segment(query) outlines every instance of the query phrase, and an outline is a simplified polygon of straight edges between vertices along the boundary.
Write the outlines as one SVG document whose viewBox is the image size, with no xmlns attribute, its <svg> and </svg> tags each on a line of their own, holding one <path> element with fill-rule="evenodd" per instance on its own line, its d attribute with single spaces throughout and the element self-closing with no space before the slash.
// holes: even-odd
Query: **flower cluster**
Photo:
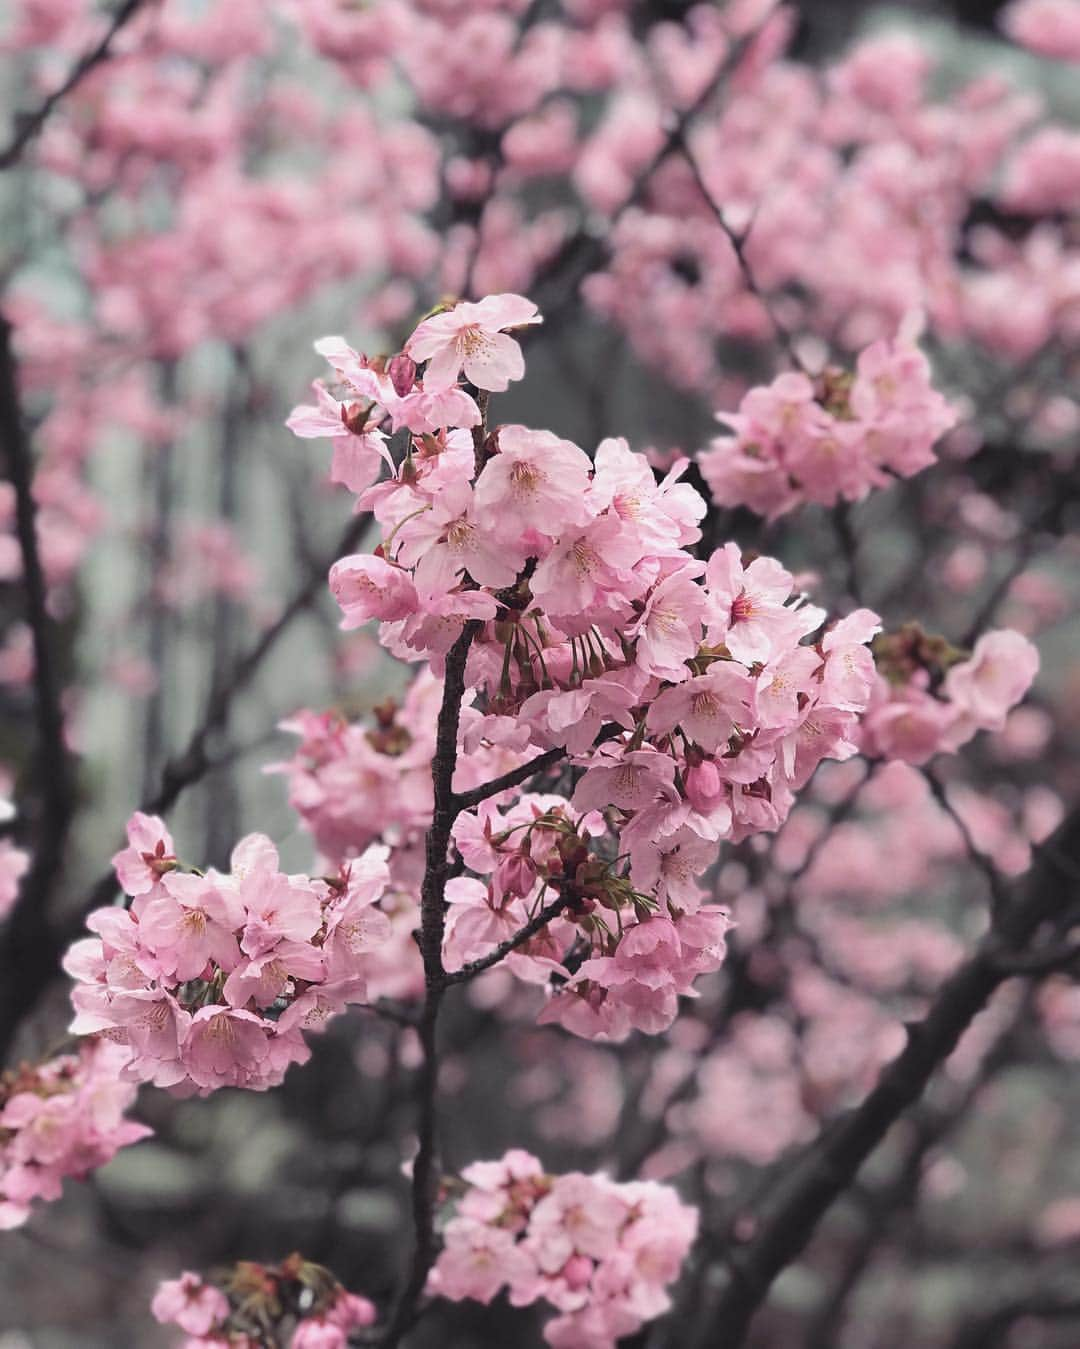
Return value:
<svg viewBox="0 0 1080 1349">
<path fill-rule="evenodd" d="M 746 506 L 771 520 L 806 502 L 830 506 L 840 501 L 857 501 L 896 477 L 909 478 L 934 463 L 933 444 L 956 420 L 944 398 L 931 387 L 929 364 L 914 343 L 903 337 L 894 342 L 879 340 L 860 353 L 853 374 L 829 368 L 816 383 L 803 373 L 784 373 L 766 387 L 754 388 L 743 397 L 738 414 L 720 413 L 720 419 L 731 426 L 735 435 L 717 437 L 698 459 L 701 471 L 719 506 Z"/>
<path fill-rule="evenodd" d="M 25 1064 L 0 1076 L 0 1228 L 16 1228 L 28 1219 L 33 1201 L 59 1199 L 65 1176 L 81 1178 L 107 1162 L 121 1149 L 151 1134 L 149 1127 L 124 1119 L 125 1112 L 135 1101 L 136 1087 L 120 1079 L 128 1055 L 124 1049 L 102 1040 L 88 1040 L 73 1054 L 64 1054 L 35 1066 Z"/>
<path fill-rule="evenodd" d="M 671 1306 L 667 1288 L 675 1281 L 697 1232 L 698 1212 L 682 1203 L 672 1188 L 652 1182 L 616 1183 L 604 1175 L 546 1174 L 538 1159 L 521 1150 L 511 1150 L 500 1161 L 475 1163 L 461 1174 L 466 1186 L 444 1231 L 444 1247 L 429 1278 L 428 1291 L 453 1300 L 471 1298 L 487 1304 L 504 1288 L 515 1307 L 546 1300 L 560 1313 L 544 1326 L 544 1339 L 555 1349 L 609 1349 Z"/>
<path fill-rule="evenodd" d="M 465 764 L 502 749 L 516 764 L 543 750 L 563 752 L 583 771 L 569 801 L 527 798 L 504 817 L 496 800 L 459 818 L 454 840 L 472 874 L 451 881 L 445 956 L 451 969 L 486 955 L 539 911 L 549 890 L 563 895 L 565 917 L 516 954 L 510 969 L 538 983 L 557 975 L 560 988 L 542 1015 L 583 1034 L 622 1038 L 634 1028 L 654 1032 L 671 1023 L 679 996 L 722 960 L 728 915 L 714 906 L 703 908 L 696 879 L 715 857 L 719 841 L 777 829 L 819 761 L 855 753 L 854 728 L 874 683 L 868 643 L 879 624 L 865 609 L 826 629 L 824 611 L 804 602 L 790 573 L 771 558 L 747 558 L 731 543 L 701 561 L 691 553 L 707 503 L 681 479 L 688 461 L 680 460 L 659 483 L 646 459 L 621 440 L 606 439 L 591 457 L 565 438 L 513 424 L 472 431 L 452 398 L 472 399 L 455 382 L 463 367 L 478 388 L 496 390 L 521 372 L 516 345 L 500 328 L 536 321 L 534 306 L 519 296 L 496 296 L 425 319 L 383 375 L 336 338 L 318 344 L 353 390 L 372 399 L 356 415 L 369 427 L 387 415 L 410 430 L 404 457 L 389 478 L 360 492 L 359 504 L 372 510 L 384 533 L 377 551 L 336 562 L 329 579 L 348 628 L 379 619 L 381 642 L 395 655 L 441 668 L 451 647 L 467 635 L 467 706 L 459 738 Z M 384 389 L 399 376 L 397 389 L 426 390 L 422 427 L 392 411 L 400 392 Z M 363 763 L 372 786 L 375 755 L 360 745 L 352 756 L 319 748 L 317 757 L 352 765 L 340 777 L 351 784 Z M 331 772 L 321 770 L 309 796 L 324 816 Z M 411 741 L 398 736 L 403 764 L 414 762 Z M 366 807 L 342 797 L 343 818 Z"/>
<path fill-rule="evenodd" d="M 276 849 L 264 835 L 250 835 L 233 849 L 230 874 L 181 870 L 171 837 L 160 819 L 135 813 L 128 825 L 129 847 L 113 858 L 117 876 L 132 904 L 95 910 L 86 921 L 95 936 L 75 943 L 64 962 L 75 981 L 73 1033 L 103 1033 L 130 1049 L 123 1077 L 203 1095 L 223 1085 L 265 1089 L 280 1082 L 288 1065 L 310 1057 L 302 1031 L 318 1029 L 347 1005 L 366 1001 L 363 958 L 389 938 L 390 922 L 377 906 L 389 880 L 385 848 L 373 847 L 333 877 L 318 879 L 280 873 Z"/>
<path fill-rule="evenodd" d="M 350 1332 L 374 1323 L 377 1311 L 368 1299 L 346 1291 L 330 1271 L 294 1253 L 275 1267 L 243 1260 L 207 1279 L 187 1270 L 178 1278 L 161 1282 L 150 1307 L 158 1323 L 176 1325 L 186 1334 L 185 1349 L 261 1349 L 288 1344 L 289 1349 L 347 1349 Z"/>
<path fill-rule="evenodd" d="M 876 650 L 879 671 L 870 705 L 861 727 L 862 747 L 867 754 L 922 765 L 941 752 L 954 753 L 980 730 L 999 732 L 1004 728 L 1007 714 L 1025 697 L 1039 669 L 1038 651 L 1026 637 L 1010 629 L 990 631 L 980 637 L 970 655 L 959 651 L 940 638 L 929 637 L 913 623 L 894 634 L 877 639 Z"/>
<path fill-rule="evenodd" d="M 339 560 L 329 577 L 347 628 L 378 619 L 382 644 L 396 656 L 441 667 L 454 643 L 468 633 L 467 708 L 460 739 L 465 763 L 501 748 L 515 763 L 543 750 L 563 751 L 583 772 L 570 800 L 526 796 L 504 816 L 497 799 L 459 817 L 453 838 L 471 874 L 449 882 L 445 961 L 454 970 L 510 938 L 556 892 L 565 900 L 561 919 L 514 952 L 509 968 L 531 982 L 559 982 L 544 1016 L 580 1033 L 621 1039 L 634 1029 L 657 1032 L 673 1020 L 679 996 L 723 960 L 728 914 L 702 904 L 696 879 L 716 857 L 717 842 L 777 829 L 819 761 L 855 754 L 853 731 L 875 681 L 868 643 L 879 625 L 865 609 L 825 629 L 825 612 L 804 602 L 790 573 L 769 557 L 747 558 L 731 543 L 702 561 L 692 554 L 706 502 L 681 479 L 689 463 L 681 459 L 659 483 L 648 461 L 621 440 L 604 440 L 592 457 L 564 438 L 517 425 L 474 430 L 451 396 L 473 400 L 454 381 L 463 369 L 478 389 L 497 390 L 522 371 L 516 344 L 499 329 L 535 321 L 535 308 L 519 295 L 497 295 L 425 319 L 382 376 L 336 338 L 318 344 L 353 390 L 371 399 L 356 416 L 370 427 L 387 415 L 411 431 L 404 456 L 389 478 L 359 493 L 384 530 L 378 550 Z M 343 774 L 321 771 L 312 798 L 325 818 L 326 785 L 371 772 L 376 759 L 367 745 L 344 757 L 320 741 L 317 759 L 352 762 Z M 391 403 L 405 389 L 431 393 L 420 430 Z M 341 816 L 354 818 L 361 805 L 342 799 Z M 379 817 L 394 819 L 395 807 L 379 800 Z M 397 737 L 407 763 L 414 742 Z"/>
<path fill-rule="evenodd" d="M 329 337 L 316 343 L 316 349 L 332 366 L 346 396 L 339 401 L 321 380 L 313 385 L 317 404 L 297 406 L 285 424 L 301 438 L 330 438 L 334 443 L 331 478 L 358 494 L 377 479 L 383 461 L 393 468 L 382 426 L 387 421 L 395 432 L 403 427 L 420 436 L 478 426 L 482 415 L 474 398 L 456 383 L 462 371 L 477 390 L 501 391 L 525 372 L 520 345 L 505 331 L 541 322 L 534 304 L 520 296 L 508 294 L 488 297 L 477 304 L 460 303 L 420 322 L 401 353 L 387 361 L 371 361 L 351 349 L 341 338 Z M 417 380 L 417 362 L 427 362 L 423 379 Z M 472 446 L 467 435 L 457 445 Z"/>
</svg>

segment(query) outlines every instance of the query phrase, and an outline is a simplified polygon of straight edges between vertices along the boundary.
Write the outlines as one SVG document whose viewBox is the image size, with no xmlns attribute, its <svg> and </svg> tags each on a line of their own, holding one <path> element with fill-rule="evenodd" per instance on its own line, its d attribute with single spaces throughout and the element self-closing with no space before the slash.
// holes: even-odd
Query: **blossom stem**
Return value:
<svg viewBox="0 0 1080 1349">
<path fill-rule="evenodd" d="M 515 933 L 482 957 L 467 963 L 457 970 L 448 972 L 445 976 L 445 984 L 450 985 L 469 981 L 501 961 L 539 932 L 570 904 L 570 893 L 562 893 L 543 907 Z"/>
</svg>

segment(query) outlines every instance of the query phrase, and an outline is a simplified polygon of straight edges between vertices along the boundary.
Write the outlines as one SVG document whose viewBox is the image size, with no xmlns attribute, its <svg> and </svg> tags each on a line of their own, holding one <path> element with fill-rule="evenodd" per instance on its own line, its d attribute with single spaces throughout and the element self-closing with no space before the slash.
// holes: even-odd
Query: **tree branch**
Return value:
<svg viewBox="0 0 1080 1349">
<path fill-rule="evenodd" d="M 63 82 L 34 111 L 16 115 L 16 130 L 8 145 L 0 153 L 0 172 L 16 165 L 26 147 L 39 133 L 56 106 L 97 66 L 110 56 L 112 43 L 120 31 L 134 17 L 144 0 L 125 0 L 114 13 L 107 29 L 99 43 L 78 59 Z"/>
<path fill-rule="evenodd" d="M 457 761 L 457 737 L 465 685 L 465 670 L 469 649 L 482 623 L 470 619 L 447 655 L 432 771 L 434 802 L 432 822 L 426 838 L 425 871 L 421 887 L 421 923 L 419 944 L 424 966 L 425 999 L 417 1026 L 423 1057 L 417 1089 L 419 1107 L 418 1134 L 419 1145 L 413 1168 L 412 1199 L 414 1250 L 409 1272 L 381 1343 L 385 1349 L 394 1349 L 412 1324 L 437 1250 L 434 1222 L 439 1183 L 437 1121 L 438 1054 L 437 1021 L 448 980 L 442 962 L 442 945 L 445 927 L 445 888 L 449 868 L 448 857 L 452 827 L 458 810 L 451 785 Z"/>
<path fill-rule="evenodd" d="M 17 901 L 4 928 L 0 956 L 0 1063 L 6 1058 L 23 1012 L 53 972 L 58 942 L 47 909 L 62 867 L 65 845 L 75 805 L 75 790 L 65 738 L 60 683 L 54 659 L 54 625 L 47 608 L 47 589 L 37 533 L 37 512 L 33 492 L 33 464 L 19 400 L 16 362 L 11 348 L 12 326 L 0 312 L 0 432 L 6 471 L 15 494 L 15 530 L 22 562 L 25 616 L 32 635 L 35 745 L 35 784 L 41 798 L 40 814 L 35 824 L 33 860 Z"/>
<path fill-rule="evenodd" d="M 538 911 L 534 916 L 515 933 L 482 957 L 466 963 L 460 969 L 448 972 L 444 976 L 445 986 L 466 982 L 493 967 L 539 932 L 570 904 L 571 895 L 567 893 L 560 895 Z"/>
<path fill-rule="evenodd" d="M 1061 902 L 1052 860 L 1040 856 L 1022 900 L 1002 915 L 999 927 L 984 938 L 972 956 L 947 980 L 923 1021 L 909 1026 L 907 1047 L 880 1075 L 877 1085 L 857 1108 L 837 1120 L 787 1173 L 765 1205 L 753 1239 L 728 1254 L 728 1280 L 713 1308 L 712 1324 L 722 1333 L 726 1349 L 736 1349 L 744 1343 L 752 1319 L 778 1275 L 801 1253 L 818 1223 L 902 1113 L 918 1100 L 935 1071 L 950 1055 L 967 1027 L 1008 975 L 999 963 L 1003 955 L 1020 951 Z M 1068 857 L 1080 854 L 1080 810 L 1075 810 L 1060 827 L 1055 837 Z"/>
<path fill-rule="evenodd" d="M 369 521 L 367 514 L 352 518 L 330 556 L 322 559 L 273 623 L 265 629 L 245 654 L 234 665 L 230 677 L 211 692 L 202 722 L 192 733 L 183 750 L 165 765 L 157 792 L 142 803 L 139 809 L 149 814 L 162 814 L 171 808 L 184 791 L 200 779 L 216 763 L 209 750 L 214 737 L 227 726 L 236 698 L 253 680 L 263 663 L 298 616 L 310 607 L 325 586 L 327 574 L 334 561 L 357 546 Z M 80 919 L 87 912 L 109 901 L 117 887 L 111 869 L 100 876 L 88 893 L 80 911 Z"/>
<path fill-rule="evenodd" d="M 778 344 L 794 369 L 805 372 L 805 367 L 795 348 L 792 335 L 776 316 L 768 299 L 760 288 L 746 255 L 746 244 L 749 230 L 739 233 L 732 229 L 706 183 L 692 151 L 685 138 L 685 127 L 679 130 L 676 143 L 690 169 L 700 193 L 707 207 L 731 245 L 746 288 L 760 304 L 774 332 Z"/>
</svg>

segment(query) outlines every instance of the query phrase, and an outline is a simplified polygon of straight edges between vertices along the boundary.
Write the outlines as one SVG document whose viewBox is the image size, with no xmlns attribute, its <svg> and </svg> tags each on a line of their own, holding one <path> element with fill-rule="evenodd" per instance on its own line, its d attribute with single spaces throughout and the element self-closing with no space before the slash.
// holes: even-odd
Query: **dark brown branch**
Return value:
<svg viewBox="0 0 1080 1349">
<path fill-rule="evenodd" d="M 19 400 L 16 362 L 12 350 L 12 327 L 0 312 L 0 433 L 6 472 L 15 495 L 15 530 L 21 557 L 25 617 L 31 633 L 34 665 L 33 684 L 35 733 L 34 784 L 40 796 L 40 810 L 34 826 L 33 859 L 16 904 L 5 925 L 0 948 L 0 1063 L 5 1060 L 23 1013 L 54 970 L 58 946 L 47 910 L 62 868 L 65 845 L 75 805 L 75 791 L 70 758 L 65 742 L 61 687 L 54 656 L 55 626 L 47 611 L 47 587 L 39 549 L 36 506 L 33 494 L 33 461 Z"/>
<path fill-rule="evenodd" d="M 532 758 L 527 762 L 478 787 L 454 795 L 457 811 L 469 810 L 492 797 L 525 783 L 533 777 L 560 762 L 566 755 L 566 750 L 559 746 Z"/>
<path fill-rule="evenodd" d="M 891 1181 L 861 1197 L 863 1209 L 862 1228 L 836 1285 L 811 1318 L 804 1342 L 804 1349 L 830 1349 L 839 1342 L 844 1325 L 848 1303 L 897 1217 L 906 1209 L 914 1217 L 927 1154 L 942 1143 L 966 1118 L 988 1083 L 1014 1060 L 1016 1031 L 1031 1009 L 1030 989 L 1005 1029 L 957 1100 L 947 1105 L 923 1112 L 914 1121 L 914 1134 Z"/>
<path fill-rule="evenodd" d="M 482 623 L 470 619 L 447 655 L 442 700 L 438 720 L 432 771 L 434 802 L 432 822 L 426 838 L 425 871 L 421 887 L 421 921 L 419 944 L 424 967 L 425 997 L 417 1028 L 423 1055 L 417 1091 L 418 1107 L 418 1149 L 413 1168 L 412 1199 L 414 1250 L 407 1278 L 382 1341 L 383 1349 L 394 1349 L 416 1318 L 418 1305 L 437 1252 L 435 1217 L 439 1181 L 437 1119 L 438 1052 L 437 1021 L 448 980 L 441 960 L 445 922 L 445 888 L 448 877 L 451 833 L 457 810 L 452 784 L 457 758 L 458 727 L 465 688 L 465 670 L 469 649 Z"/>
<path fill-rule="evenodd" d="M 57 105 L 98 65 L 109 58 L 113 42 L 120 31 L 134 17 L 144 0 L 125 0 L 113 14 L 106 31 L 98 44 L 77 60 L 60 86 L 47 96 L 33 112 L 16 114 L 16 130 L 7 147 L 0 152 L 0 171 L 9 169 L 15 165 L 28 145 L 39 133 Z"/>
<path fill-rule="evenodd" d="M 858 604 L 862 604 L 862 594 L 857 565 L 858 557 L 858 538 L 854 528 L 851 502 L 840 501 L 831 511 L 831 515 L 845 565 L 845 582 L 849 596 Z"/>
<path fill-rule="evenodd" d="M 571 896 L 563 893 L 543 907 L 515 933 L 482 957 L 467 963 L 459 969 L 445 974 L 444 981 L 445 986 L 466 982 L 494 966 L 544 928 L 548 923 L 568 906 Z"/>
<path fill-rule="evenodd" d="M 753 1239 L 727 1254 L 727 1282 L 713 1308 L 711 1320 L 728 1349 L 744 1344 L 752 1319 L 778 1275 L 800 1254 L 820 1221 L 901 1115 L 920 1098 L 932 1076 L 954 1049 L 967 1028 L 1008 974 L 999 966 L 1002 956 L 1021 952 L 1043 922 L 1060 907 L 1061 897 L 1053 861 L 1040 856 L 1022 898 L 1001 916 L 998 930 L 987 935 L 972 956 L 948 979 L 923 1020 L 910 1026 L 905 1050 L 881 1072 L 878 1083 L 858 1108 L 837 1120 L 783 1177 L 774 1192 L 766 1201 Z M 1080 809 L 1069 816 L 1057 832 L 1056 841 L 1069 858 L 1080 854 Z"/>
</svg>

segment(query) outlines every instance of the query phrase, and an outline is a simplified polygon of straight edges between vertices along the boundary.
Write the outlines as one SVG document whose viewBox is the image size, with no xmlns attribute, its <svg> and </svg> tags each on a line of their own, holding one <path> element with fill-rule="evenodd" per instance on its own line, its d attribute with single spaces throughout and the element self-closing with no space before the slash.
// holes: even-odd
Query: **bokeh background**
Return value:
<svg viewBox="0 0 1080 1349">
<path fill-rule="evenodd" d="M 352 551 L 372 543 L 348 492 L 328 482 L 329 445 L 294 439 L 282 423 L 322 369 L 311 342 L 340 332 L 359 350 L 390 353 L 441 295 L 517 289 L 538 301 L 548 320 L 526 343 L 527 378 L 492 403 L 495 420 L 545 426 L 591 450 L 605 436 L 693 456 L 716 432 L 715 413 L 782 368 L 783 355 L 723 236 L 669 163 L 641 180 L 673 113 L 695 101 L 725 45 L 767 20 L 768 7 L 615 0 L 610 3 L 148 2 L 0 180 L 0 274 L 39 465 L 38 496 L 52 612 L 61 622 L 69 737 L 78 761 L 78 805 L 51 918 L 66 933 L 104 874 L 131 809 L 169 794 L 168 821 L 185 857 L 223 866 L 235 839 L 256 828 L 277 840 L 288 868 L 309 869 L 316 851 L 289 802 L 287 764 L 297 741 L 278 724 L 302 706 L 360 716 L 406 681 L 367 633 L 341 634 L 323 579 L 349 531 Z M 969 844 L 1010 884 L 1077 798 L 1077 339 L 1080 334 L 1080 80 L 1075 66 L 1008 41 L 997 4 L 800 4 L 789 8 L 758 74 L 716 90 L 695 126 L 704 174 L 734 222 L 756 219 L 749 256 L 776 311 L 812 357 L 845 360 L 919 308 L 938 385 L 964 413 L 933 469 L 845 511 L 810 506 L 772 523 L 718 502 L 708 534 L 777 555 L 832 607 L 858 602 L 961 643 L 992 620 L 1036 639 L 1043 669 L 1026 707 L 947 769 L 950 812 L 914 768 L 827 767 L 775 844 L 724 849 L 714 886 L 740 923 L 731 961 L 665 1038 L 604 1047 L 532 1027 L 533 1005 L 495 974 L 448 1010 L 444 1091 L 445 1157 L 456 1165 L 526 1145 L 552 1166 L 674 1177 L 719 1241 L 797 1144 L 862 1096 L 903 1031 L 985 924 L 987 879 Z M 145 1089 L 136 1112 L 156 1133 L 0 1240 L 0 1349 L 142 1349 L 175 1342 L 148 1318 L 157 1280 L 239 1257 L 277 1259 L 297 1248 L 376 1300 L 389 1297 L 406 1250 L 412 1032 L 357 1010 L 335 1022 L 280 1090 L 182 1102 Z M 927 1100 L 893 1134 L 776 1289 L 750 1341 L 763 1349 L 1067 1348 L 1080 1341 L 1079 993 L 1066 973 L 1034 985 L 1008 984 L 963 1043 Z M 109 15 L 77 0 L 0 5 L 0 88 L 10 133 L 104 30 Z M 29 652 L 6 496 L 0 498 L 0 762 L 16 789 L 29 771 Z M 415 1341 L 454 1348 L 541 1343 L 530 1312 L 452 1308 Z M 14 1057 L 39 1055 L 64 1037 L 67 989 L 61 976 L 42 981 L 11 1046 Z M 639 1345 L 691 1346 L 710 1302 L 706 1262 L 692 1271 L 679 1316 L 643 1333 Z M 1046 125 L 1065 141 L 1032 171 L 1042 188 L 1015 188 L 1014 156 Z M 532 121 L 549 109 L 574 109 L 570 133 Z M 859 50 L 879 51 L 862 85 L 852 73 Z"/>
</svg>

